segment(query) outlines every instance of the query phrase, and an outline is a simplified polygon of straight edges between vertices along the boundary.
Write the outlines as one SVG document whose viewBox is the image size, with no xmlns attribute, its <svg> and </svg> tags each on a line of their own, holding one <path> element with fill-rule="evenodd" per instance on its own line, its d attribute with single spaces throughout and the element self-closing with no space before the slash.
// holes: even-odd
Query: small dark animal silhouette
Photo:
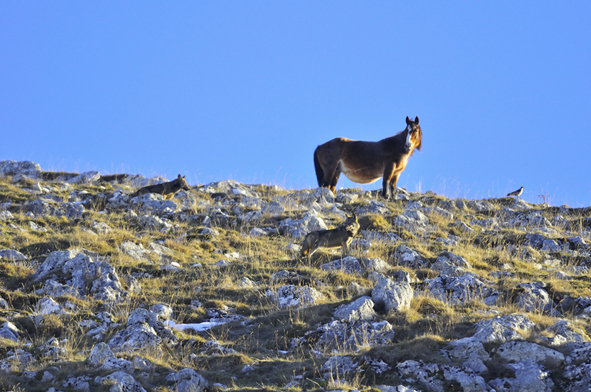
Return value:
<svg viewBox="0 0 591 392">
<path fill-rule="evenodd" d="M 170 200 L 175 194 L 181 190 L 191 190 L 185 179 L 185 177 L 179 174 L 177 179 L 172 181 L 160 184 L 147 186 L 141 188 L 134 193 L 129 196 L 134 197 L 142 195 L 148 193 L 161 194 L 165 200 Z"/>
<path fill-rule="evenodd" d="M 383 177 L 382 196 L 387 199 L 396 195 L 396 184 L 400 175 L 407 165 L 408 159 L 412 155 L 415 148 L 420 151 L 422 146 L 422 133 L 417 116 L 414 121 L 406 117 L 407 128 L 394 136 L 376 142 L 358 141 L 345 138 L 336 138 L 317 147 L 314 153 L 314 161 L 316 174 L 319 187 L 328 187 L 336 196 L 336 185 L 341 173 L 354 182 L 365 184 L 373 182 Z"/>
<path fill-rule="evenodd" d="M 311 256 L 319 247 L 330 248 L 336 248 L 341 247 L 343 255 L 349 251 L 349 246 L 360 227 L 356 215 L 354 214 L 347 218 L 343 225 L 335 229 L 314 231 L 307 234 L 301 245 L 300 257 Z"/>
<path fill-rule="evenodd" d="M 523 192 L 524 188 L 522 186 L 521 188 L 513 192 L 507 194 L 507 196 L 514 196 L 519 197 Z"/>
</svg>

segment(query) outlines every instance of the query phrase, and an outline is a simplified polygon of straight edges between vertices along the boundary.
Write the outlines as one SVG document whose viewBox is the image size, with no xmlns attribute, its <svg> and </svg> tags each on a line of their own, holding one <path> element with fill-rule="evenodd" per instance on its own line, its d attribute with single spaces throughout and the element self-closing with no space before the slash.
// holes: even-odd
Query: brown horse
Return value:
<svg viewBox="0 0 591 392">
<path fill-rule="evenodd" d="M 371 183 L 382 177 L 383 181 L 382 196 L 388 199 L 390 195 L 395 196 L 396 192 L 396 183 L 401 173 L 407 165 L 408 159 L 412 155 L 415 148 L 420 151 L 422 146 L 422 133 L 417 116 L 414 121 L 406 117 L 406 129 L 395 135 L 376 142 L 356 141 L 345 138 L 336 138 L 317 147 L 314 153 L 314 163 L 319 187 L 328 187 L 336 196 L 336 187 L 340 174 L 343 173 L 351 181 L 364 184 Z"/>
</svg>

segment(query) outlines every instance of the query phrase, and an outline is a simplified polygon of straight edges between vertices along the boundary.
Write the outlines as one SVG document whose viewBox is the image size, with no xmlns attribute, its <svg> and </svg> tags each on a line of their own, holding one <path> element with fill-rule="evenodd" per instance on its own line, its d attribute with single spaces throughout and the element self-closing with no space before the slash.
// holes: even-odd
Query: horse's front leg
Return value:
<svg viewBox="0 0 591 392">
<path fill-rule="evenodd" d="M 389 199 L 392 192 L 391 181 L 394 175 L 395 167 L 396 167 L 394 162 L 390 164 L 386 164 L 385 166 L 383 178 L 383 182 L 382 195 L 385 199 Z"/>
<path fill-rule="evenodd" d="M 400 173 L 396 173 L 398 174 L 393 175 L 389 183 L 390 189 L 390 194 L 392 195 L 392 199 L 395 199 L 397 192 L 397 182 L 400 175 Z"/>
</svg>

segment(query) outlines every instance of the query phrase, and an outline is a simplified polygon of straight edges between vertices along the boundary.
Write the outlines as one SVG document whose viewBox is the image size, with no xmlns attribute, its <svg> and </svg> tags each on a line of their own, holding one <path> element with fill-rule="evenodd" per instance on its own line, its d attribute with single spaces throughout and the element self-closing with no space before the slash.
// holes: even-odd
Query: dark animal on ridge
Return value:
<svg viewBox="0 0 591 392">
<path fill-rule="evenodd" d="M 179 174 L 177 179 L 165 183 L 154 185 L 146 186 L 141 188 L 134 193 L 129 196 L 133 198 L 147 193 L 161 194 L 165 200 L 170 200 L 175 194 L 181 190 L 190 190 L 190 188 L 186 181 L 184 175 L 183 177 Z"/>
<path fill-rule="evenodd" d="M 524 188 L 523 187 L 519 187 L 521 188 L 513 192 L 508 193 L 507 196 L 515 196 L 519 198 L 519 197 L 523 192 Z"/>
<path fill-rule="evenodd" d="M 382 196 L 387 199 L 396 195 L 396 183 L 401 173 L 406 167 L 408 159 L 412 155 L 415 148 L 420 151 L 422 146 L 422 133 L 417 116 L 414 121 L 406 117 L 406 129 L 391 137 L 375 142 L 357 141 L 341 137 L 333 139 L 317 147 L 314 153 L 314 161 L 316 174 L 319 187 L 328 187 L 336 196 L 336 185 L 341 173 L 354 182 L 365 184 L 373 182 L 383 177 Z"/>
<path fill-rule="evenodd" d="M 300 257 L 311 256 L 319 247 L 332 248 L 336 248 L 341 247 L 343 255 L 347 253 L 349 249 L 349 246 L 360 227 L 356 215 L 354 214 L 347 218 L 343 225 L 335 229 L 314 231 L 306 235 L 301 245 Z"/>
</svg>

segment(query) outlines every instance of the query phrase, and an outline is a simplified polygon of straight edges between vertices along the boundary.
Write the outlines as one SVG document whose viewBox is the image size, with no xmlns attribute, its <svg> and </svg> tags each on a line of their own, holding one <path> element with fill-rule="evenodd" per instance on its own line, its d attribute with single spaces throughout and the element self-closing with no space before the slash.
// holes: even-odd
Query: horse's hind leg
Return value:
<svg viewBox="0 0 591 392">
<path fill-rule="evenodd" d="M 333 174 L 328 187 L 333 193 L 336 197 L 336 187 L 339 177 L 341 173 L 340 165 L 338 164 L 337 164 L 333 172 Z"/>
</svg>

